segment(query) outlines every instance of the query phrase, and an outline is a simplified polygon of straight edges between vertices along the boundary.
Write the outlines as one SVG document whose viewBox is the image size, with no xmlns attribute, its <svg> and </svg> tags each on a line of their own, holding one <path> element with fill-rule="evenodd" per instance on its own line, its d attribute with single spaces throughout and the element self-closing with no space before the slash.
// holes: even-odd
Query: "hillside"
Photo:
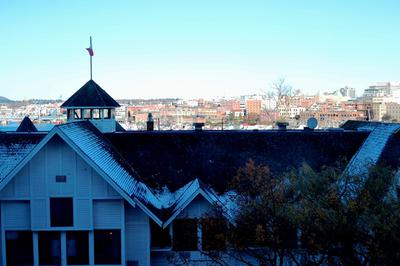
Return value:
<svg viewBox="0 0 400 266">
<path fill-rule="evenodd" d="M 13 101 L 5 97 L 1 96 L 0 97 L 0 103 L 9 103 L 13 102 Z"/>
</svg>

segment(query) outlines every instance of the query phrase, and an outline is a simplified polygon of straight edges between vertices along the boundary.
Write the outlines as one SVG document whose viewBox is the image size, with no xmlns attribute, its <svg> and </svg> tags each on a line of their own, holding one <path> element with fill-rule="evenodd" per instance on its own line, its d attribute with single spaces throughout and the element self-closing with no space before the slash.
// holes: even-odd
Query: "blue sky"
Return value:
<svg viewBox="0 0 400 266">
<path fill-rule="evenodd" d="M 272 81 L 283 76 L 295 88 L 310 93 L 333 90 L 346 85 L 355 86 L 361 93 L 369 84 L 379 81 L 400 81 L 400 1 L 338 0 L 322 1 L 305 0 L 257 1 L 214 0 L 190 1 L 27 1 L 0 1 L 0 95 L 15 99 L 44 98 L 67 98 L 89 79 L 89 57 L 85 49 L 89 42 L 89 36 L 93 35 L 94 63 L 93 78 L 115 98 L 204 97 L 226 96 L 261 92 L 269 87 Z"/>
</svg>

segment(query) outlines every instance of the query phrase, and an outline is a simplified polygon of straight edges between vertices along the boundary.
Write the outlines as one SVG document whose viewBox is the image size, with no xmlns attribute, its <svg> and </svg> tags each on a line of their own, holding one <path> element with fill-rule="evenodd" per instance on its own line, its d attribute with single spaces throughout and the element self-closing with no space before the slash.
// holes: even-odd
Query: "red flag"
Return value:
<svg viewBox="0 0 400 266">
<path fill-rule="evenodd" d="M 94 56 L 94 53 L 92 48 L 90 47 L 91 48 L 86 48 L 86 49 L 89 53 L 90 56 Z"/>
</svg>

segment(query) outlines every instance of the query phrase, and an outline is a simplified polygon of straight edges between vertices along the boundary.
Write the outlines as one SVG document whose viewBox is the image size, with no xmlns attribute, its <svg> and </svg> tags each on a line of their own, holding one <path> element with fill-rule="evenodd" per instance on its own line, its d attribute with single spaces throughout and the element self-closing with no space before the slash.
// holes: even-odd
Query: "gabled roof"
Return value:
<svg viewBox="0 0 400 266">
<path fill-rule="evenodd" d="M 198 195 L 202 195 L 211 205 L 218 205 L 223 208 L 222 203 L 219 198 L 212 189 L 206 186 L 198 179 L 195 179 L 174 193 L 166 197 L 163 203 L 163 207 L 166 209 L 164 214 L 165 214 L 163 226 L 165 228 L 195 199 Z"/>
<path fill-rule="evenodd" d="M 128 196 L 145 211 L 148 215 L 153 217 L 160 225 L 161 222 L 154 213 L 153 209 L 160 209 L 161 207 L 159 200 L 146 185 L 138 180 L 138 176 L 135 172 L 124 159 L 115 149 L 110 142 L 105 139 L 100 131 L 91 123 L 87 121 L 80 121 L 78 122 L 64 124 L 56 127 L 60 132 L 60 136 L 75 148 L 79 150 L 78 154 L 83 153 L 83 157 L 89 160 L 94 168 L 107 176 L 119 189 Z"/>
<path fill-rule="evenodd" d="M 84 85 L 76 92 L 66 101 L 61 105 L 62 108 L 81 107 L 112 107 L 110 108 L 120 107 L 120 105 L 105 91 L 95 82 L 92 80 L 90 80 Z"/>
<path fill-rule="evenodd" d="M 133 206 L 137 205 L 158 224 L 161 226 L 162 222 L 155 214 L 152 210 L 161 208 L 160 202 L 154 195 L 150 189 L 143 183 L 138 181 L 137 176 L 133 170 L 125 161 L 107 140 L 103 137 L 101 132 L 88 121 L 80 121 L 56 126 L 42 139 L 34 144 L 27 147 L 18 145 L 12 149 L 8 149 L 0 150 L 0 155 L 3 154 L 5 158 L 11 154 L 14 160 L 8 159 L 7 163 L 8 167 L 4 167 L 2 178 L 0 181 L 5 181 L 0 183 L 1 190 L 40 150 L 51 139 L 56 135 L 60 136 L 68 145 L 92 167 L 124 198 Z"/>
<path fill-rule="evenodd" d="M 28 116 L 25 116 L 21 123 L 16 130 L 16 132 L 35 132 L 39 131 L 37 129 Z"/>
</svg>

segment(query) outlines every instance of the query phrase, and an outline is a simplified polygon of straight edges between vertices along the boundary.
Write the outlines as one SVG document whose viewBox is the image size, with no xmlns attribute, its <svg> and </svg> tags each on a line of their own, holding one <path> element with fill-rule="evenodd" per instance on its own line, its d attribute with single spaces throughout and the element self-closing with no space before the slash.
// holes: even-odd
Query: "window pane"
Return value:
<svg viewBox="0 0 400 266">
<path fill-rule="evenodd" d="M 150 222 L 151 228 L 151 247 L 156 248 L 162 248 L 171 247 L 171 239 L 169 227 L 162 229 L 161 227 L 151 220 Z"/>
<path fill-rule="evenodd" d="M 90 119 L 91 117 L 91 109 L 83 109 L 83 118 L 86 119 Z"/>
<path fill-rule="evenodd" d="M 60 265 L 61 263 L 61 250 L 60 233 L 58 232 L 39 232 L 39 264 L 42 265 Z"/>
<path fill-rule="evenodd" d="M 68 109 L 67 112 L 67 119 L 72 119 L 74 116 L 74 109 Z"/>
<path fill-rule="evenodd" d="M 95 264 L 121 264 L 121 243 L 120 230 L 94 230 L 94 244 L 95 260 Z"/>
<path fill-rule="evenodd" d="M 173 222 L 173 249 L 179 251 L 193 251 L 198 249 L 197 246 L 198 242 L 197 233 L 197 219 L 178 219 Z"/>
<path fill-rule="evenodd" d="M 111 117 L 111 118 L 115 118 L 115 109 L 110 109 Z"/>
<path fill-rule="evenodd" d="M 75 119 L 81 119 L 81 109 L 74 109 Z"/>
<path fill-rule="evenodd" d="M 92 115 L 93 119 L 99 119 L 100 117 L 100 110 L 98 109 L 93 109 L 92 111 Z"/>
<path fill-rule="evenodd" d="M 71 198 L 51 198 L 50 201 L 50 209 L 51 225 L 52 227 L 73 226 L 73 199 Z"/>
<path fill-rule="evenodd" d="M 23 265 L 33 265 L 33 246 L 32 231 L 6 231 L 6 235 L 7 265 L 16 265 L 14 266 Z"/>
<path fill-rule="evenodd" d="M 67 179 L 65 175 L 56 175 L 56 182 L 59 183 L 66 183 Z"/>
<path fill-rule="evenodd" d="M 110 119 L 110 113 L 109 109 L 103 109 L 103 118 L 106 119 Z"/>
<path fill-rule="evenodd" d="M 70 231 L 66 233 L 67 260 L 67 264 L 72 265 L 76 265 L 89 264 L 89 257 L 88 236 L 88 232 L 86 231 Z"/>
</svg>

